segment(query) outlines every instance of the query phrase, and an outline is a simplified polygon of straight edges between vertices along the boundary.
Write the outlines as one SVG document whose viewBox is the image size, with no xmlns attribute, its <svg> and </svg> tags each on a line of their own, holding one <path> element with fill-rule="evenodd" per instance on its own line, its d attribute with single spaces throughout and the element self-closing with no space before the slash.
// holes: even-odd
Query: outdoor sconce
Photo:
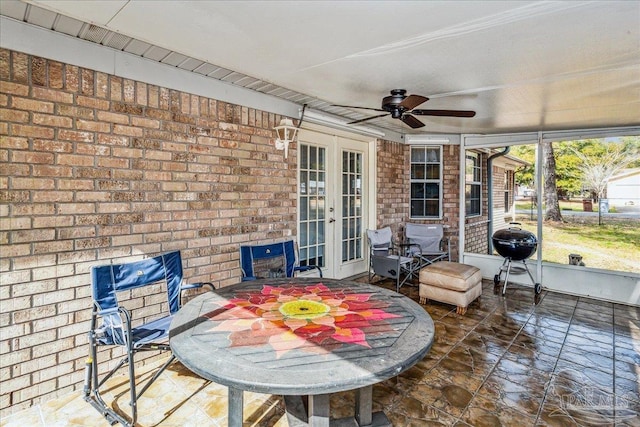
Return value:
<svg viewBox="0 0 640 427">
<path fill-rule="evenodd" d="M 280 121 L 279 127 L 277 125 L 274 129 L 277 133 L 277 138 L 275 142 L 275 148 L 278 150 L 284 150 L 284 158 L 286 159 L 288 155 L 288 149 L 289 143 L 295 140 L 298 129 L 293 123 L 291 119 L 285 118 Z"/>
</svg>

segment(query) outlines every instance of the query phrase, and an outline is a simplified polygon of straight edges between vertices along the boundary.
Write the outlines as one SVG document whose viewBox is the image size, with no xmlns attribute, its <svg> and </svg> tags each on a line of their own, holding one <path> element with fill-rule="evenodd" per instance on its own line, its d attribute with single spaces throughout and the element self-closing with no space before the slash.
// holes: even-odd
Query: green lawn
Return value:
<svg viewBox="0 0 640 427">
<path fill-rule="evenodd" d="M 557 263 L 568 264 L 568 255 L 572 253 L 583 255 L 583 262 L 589 267 L 640 273 L 640 220 L 618 220 L 607 218 L 606 223 L 599 226 L 597 222 L 597 217 L 587 218 L 567 217 L 564 223 L 543 223 L 543 260 Z M 537 234 L 537 223 L 521 216 L 519 220 L 523 228 Z"/>
<path fill-rule="evenodd" d="M 582 200 L 560 200 L 559 203 L 561 210 L 578 211 L 583 212 L 583 204 Z M 530 210 L 532 206 L 531 200 L 520 200 L 516 202 L 516 210 Z M 597 212 L 597 203 L 592 202 L 592 211 Z M 534 205 L 534 212 L 536 208 Z"/>
</svg>

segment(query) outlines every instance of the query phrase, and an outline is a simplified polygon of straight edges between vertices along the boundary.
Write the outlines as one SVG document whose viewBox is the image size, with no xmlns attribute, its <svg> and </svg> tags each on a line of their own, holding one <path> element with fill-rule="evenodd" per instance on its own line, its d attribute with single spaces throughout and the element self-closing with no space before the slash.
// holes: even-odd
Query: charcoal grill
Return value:
<svg viewBox="0 0 640 427">
<path fill-rule="evenodd" d="M 495 249 L 504 259 L 499 271 L 494 277 L 494 285 L 499 285 L 502 273 L 506 272 L 502 293 L 505 294 L 510 274 L 521 274 L 526 272 L 530 278 L 536 295 L 540 294 L 542 288 L 540 283 L 536 283 L 526 264 L 526 260 L 534 254 L 537 248 L 537 240 L 535 235 L 528 231 L 520 229 L 520 223 L 511 223 L 507 229 L 502 229 L 495 232 L 492 237 L 493 245 Z M 513 265 L 514 261 L 522 265 Z"/>
</svg>

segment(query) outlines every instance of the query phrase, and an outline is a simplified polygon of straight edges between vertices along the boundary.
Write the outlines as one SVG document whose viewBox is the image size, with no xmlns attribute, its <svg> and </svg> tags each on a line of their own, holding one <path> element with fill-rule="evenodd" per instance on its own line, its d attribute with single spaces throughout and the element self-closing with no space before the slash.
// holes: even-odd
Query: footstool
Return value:
<svg viewBox="0 0 640 427">
<path fill-rule="evenodd" d="M 445 303 L 452 304 L 457 306 L 457 313 L 463 315 L 466 313 L 468 305 L 481 295 L 482 291 L 482 278 L 481 271 L 477 268 L 473 266 L 460 263 L 445 261 L 441 261 L 432 264 L 421 269 L 419 275 L 419 289 L 420 303 L 424 304 L 430 299 Z"/>
</svg>

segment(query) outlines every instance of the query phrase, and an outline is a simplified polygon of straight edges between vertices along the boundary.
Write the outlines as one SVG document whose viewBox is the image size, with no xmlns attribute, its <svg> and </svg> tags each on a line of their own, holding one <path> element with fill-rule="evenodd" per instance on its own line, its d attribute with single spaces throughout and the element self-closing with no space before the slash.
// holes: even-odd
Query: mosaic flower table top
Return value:
<svg viewBox="0 0 640 427">
<path fill-rule="evenodd" d="M 173 352 L 183 364 L 198 375 L 224 385 L 242 390 L 285 395 L 308 395 L 338 392 L 374 384 L 397 375 L 419 361 L 430 349 L 434 335 L 434 322 L 421 306 L 400 294 L 374 286 L 342 280 L 289 278 L 285 279 L 268 279 L 241 283 L 201 295 L 188 303 L 176 314 L 171 324 L 170 343 Z"/>
</svg>

